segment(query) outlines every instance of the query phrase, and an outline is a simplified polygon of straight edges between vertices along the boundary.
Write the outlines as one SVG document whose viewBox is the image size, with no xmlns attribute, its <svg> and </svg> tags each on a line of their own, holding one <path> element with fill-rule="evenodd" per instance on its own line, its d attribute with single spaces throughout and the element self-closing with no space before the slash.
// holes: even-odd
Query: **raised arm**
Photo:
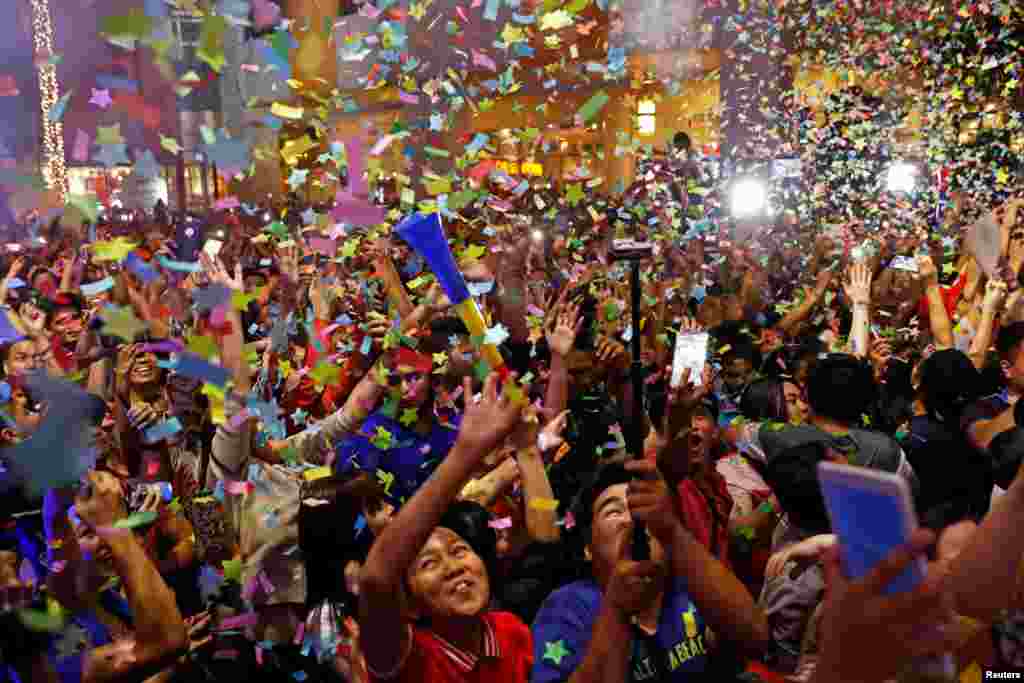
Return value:
<svg viewBox="0 0 1024 683">
<path fill-rule="evenodd" d="M 527 530 L 531 539 L 541 543 L 557 543 L 561 537 L 557 521 L 557 510 L 549 505 L 543 504 L 554 500 L 554 492 L 547 474 L 541 448 L 548 450 L 558 447 L 562 442 L 561 434 L 566 424 L 568 411 L 562 411 L 539 432 L 545 436 L 538 437 L 537 425 L 523 421 L 516 433 L 517 441 L 517 451 L 516 458 L 522 485 Z"/>
<path fill-rule="evenodd" d="M 498 376 L 492 373 L 485 382 L 482 400 L 476 404 L 468 403 L 456 443 L 432 476 L 403 507 L 374 543 L 362 571 L 360 583 L 359 621 L 361 632 L 361 642 L 368 669 L 386 678 L 400 671 L 411 650 L 411 636 L 400 598 L 407 571 L 448 507 L 452 503 L 483 457 L 494 449 L 517 423 L 522 408 L 505 396 L 498 396 Z M 472 383 L 467 377 L 462 386 L 468 402 L 472 395 Z"/>
<path fill-rule="evenodd" d="M 82 682 L 88 683 L 107 681 L 129 675 L 141 680 L 156 673 L 175 659 L 187 647 L 187 632 L 173 593 L 130 530 L 113 528 L 120 491 L 115 482 L 92 475 L 86 496 L 80 495 L 75 500 L 75 509 L 79 517 L 99 533 L 110 549 L 114 566 L 124 585 L 133 619 L 134 632 L 131 638 L 91 650 L 85 656 L 82 672 Z"/>
<path fill-rule="evenodd" d="M 1010 605 L 1018 584 L 1018 571 L 1024 552 L 1024 536 L 1019 529 L 1024 516 L 1024 469 L 1020 469 L 1006 494 L 999 497 L 965 547 L 953 562 L 947 580 L 947 588 L 954 597 L 956 612 L 987 622 L 993 622 L 1002 611 Z"/>
<path fill-rule="evenodd" d="M 19 255 L 12 263 L 7 274 L 0 283 L 0 305 L 6 305 L 7 301 L 7 297 L 11 280 L 19 276 L 25 265 L 25 258 Z"/>
<path fill-rule="evenodd" d="M 983 300 L 981 317 L 976 335 L 972 341 L 968 354 L 976 368 L 980 370 L 985 366 L 985 358 L 991 344 L 996 317 L 1006 296 L 1007 286 L 1002 280 L 990 279 L 986 285 L 985 295 Z"/>
<path fill-rule="evenodd" d="M 832 274 L 830 270 L 824 269 L 818 273 L 814 289 L 806 289 L 806 295 L 803 302 L 788 312 L 776 325 L 783 334 L 788 336 L 795 327 L 809 317 L 814 308 L 822 299 L 831 281 Z"/>
<path fill-rule="evenodd" d="M 655 463 L 648 460 L 637 460 L 626 463 L 626 468 L 642 477 L 630 483 L 628 493 L 629 508 L 634 521 L 644 523 L 667 550 L 670 560 L 670 570 L 675 578 L 685 581 L 687 591 L 710 626 L 728 640 L 753 654 L 764 650 L 770 642 L 770 632 L 766 616 L 756 604 L 749 592 L 734 574 L 716 558 L 684 527 L 675 511 L 673 498 Z"/>
<path fill-rule="evenodd" d="M 863 358 L 869 354 L 870 334 L 871 274 L 869 267 L 862 263 L 856 263 L 849 270 L 849 281 L 844 283 L 844 288 L 853 308 L 853 313 L 850 333 L 849 337 L 851 342 L 853 355 Z"/>
<path fill-rule="evenodd" d="M 924 282 L 929 313 L 929 322 L 937 349 L 947 349 L 953 346 L 953 337 L 951 323 L 939 285 L 938 276 L 936 265 L 929 256 L 918 256 L 919 275 Z"/>
<path fill-rule="evenodd" d="M 569 380 L 566 358 L 572 350 L 576 337 L 580 330 L 583 322 L 579 312 L 579 306 L 560 301 L 553 310 L 545 331 L 551 357 L 545 406 L 549 414 L 557 414 L 564 410 L 568 402 Z"/>
</svg>

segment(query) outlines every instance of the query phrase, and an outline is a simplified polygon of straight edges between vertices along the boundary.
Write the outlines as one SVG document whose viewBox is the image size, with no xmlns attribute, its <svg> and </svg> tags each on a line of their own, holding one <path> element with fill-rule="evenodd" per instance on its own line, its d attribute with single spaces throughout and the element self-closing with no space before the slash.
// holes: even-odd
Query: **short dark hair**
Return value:
<svg viewBox="0 0 1024 683">
<path fill-rule="evenodd" d="M 877 390 L 871 368 L 864 362 L 853 356 L 845 354 L 831 354 L 817 363 L 812 369 L 808 381 L 808 401 L 815 414 L 844 423 L 858 423 L 862 414 L 869 412 L 876 398 Z"/>
<path fill-rule="evenodd" d="M 767 482 L 777 496 L 782 508 L 796 527 L 809 534 L 822 534 L 830 532 L 830 523 L 818 479 L 817 467 L 818 463 L 826 460 L 828 455 L 826 445 L 819 443 L 809 443 L 788 448 L 770 460 L 765 473 Z"/>
<path fill-rule="evenodd" d="M 785 422 L 787 420 L 783 381 L 779 379 L 766 379 L 757 381 L 749 385 L 740 400 L 740 411 L 746 419 L 754 421 L 768 420 Z"/>
<path fill-rule="evenodd" d="M 583 537 L 585 543 L 589 541 L 593 518 L 593 506 L 599 496 L 611 486 L 630 482 L 634 478 L 625 468 L 622 462 L 611 462 L 599 467 L 588 484 L 581 490 L 573 506 L 576 525 Z"/>
<path fill-rule="evenodd" d="M 482 560 L 487 570 L 492 587 L 492 595 L 495 591 L 497 555 L 497 534 L 490 525 L 490 515 L 484 507 L 474 501 L 460 500 L 449 506 L 438 523 L 438 527 L 446 528 L 459 535 Z"/>
<path fill-rule="evenodd" d="M 1024 339 L 1024 321 L 1018 321 L 999 330 L 996 347 L 1001 360 L 1010 361 L 1012 356 Z"/>
<path fill-rule="evenodd" d="M 692 146 L 691 140 L 688 134 L 682 131 L 679 131 L 674 135 L 672 143 L 673 147 L 677 150 L 690 150 Z"/>
</svg>

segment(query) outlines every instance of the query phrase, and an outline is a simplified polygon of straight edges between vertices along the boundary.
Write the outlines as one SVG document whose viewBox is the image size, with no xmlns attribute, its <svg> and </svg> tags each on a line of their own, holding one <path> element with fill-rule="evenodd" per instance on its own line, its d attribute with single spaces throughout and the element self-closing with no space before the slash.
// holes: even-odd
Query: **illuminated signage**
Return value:
<svg viewBox="0 0 1024 683">
<path fill-rule="evenodd" d="M 496 163 L 496 168 L 510 175 L 521 175 L 538 177 L 543 176 L 543 166 L 535 162 L 522 162 L 499 160 Z"/>
</svg>

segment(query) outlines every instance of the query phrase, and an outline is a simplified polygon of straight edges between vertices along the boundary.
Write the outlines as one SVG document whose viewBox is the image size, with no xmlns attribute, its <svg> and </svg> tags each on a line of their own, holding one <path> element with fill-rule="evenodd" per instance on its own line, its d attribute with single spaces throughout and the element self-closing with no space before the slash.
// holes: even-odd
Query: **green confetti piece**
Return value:
<svg viewBox="0 0 1024 683">
<path fill-rule="evenodd" d="M 485 381 L 490 374 L 492 370 L 488 363 L 485 360 L 481 359 L 474 365 L 474 372 L 476 377 L 481 381 Z"/>
<path fill-rule="evenodd" d="M 239 559 L 232 559 L 223 562 L 223 573 L 225 581 L 237 583 L 241 584 L 241 580 L 243 568 L 243 562 Z"/>
<path fill-rule="evenodd" d="M 133 529 L 147 525 L 155 521 L 158 515 L 155 511 L 146 511 L 144 512 L 136 512 L 124 519 L 116 521 L 113 526 L 118 529 Z"/>
<path fill-rule="evenodd" d="M 429 156 L 436 157 L 450 158 L 451 154 L 446 150 L 441 149 L 428 145 L 423 147 L 424 152 Z"/>
<path fill-rule="evenodd" d="M 18 618 L 25 627 L 32 631 L 39 632 L 58 632 L 63 629 L 65 622 L 62 612 L 53 613 L 45 611 L 29 609 L 18 609 L 17 614 Z"/>
<path fill-rule="evenodd" d="M 590 98 L 576 113 L 577 117 L 584 123 L 589 122 L 608 102 L 610 98 L 603 89 Z"/>
</svg>

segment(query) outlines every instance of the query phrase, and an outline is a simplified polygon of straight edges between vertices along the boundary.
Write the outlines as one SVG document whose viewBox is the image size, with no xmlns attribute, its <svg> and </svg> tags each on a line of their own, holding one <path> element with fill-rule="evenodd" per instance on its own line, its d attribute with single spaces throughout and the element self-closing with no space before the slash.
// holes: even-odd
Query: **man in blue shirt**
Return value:
<svg viewBox="0 0 1024 683">
<path fill-rule="evenodd" d="M 108 473 L 91 471 L 86 482 L 73 498 L 69 490 L 52 490 L 47 493 L 44 509 L 52 572 L 48 579 L 50 595 L 60 603 L 67 616 L 66 628 L 53 635 L 47 651 L 50 664 L 60 683 L 142 680 L 173 664 L 187 647 L 187 633 L 173 594 L 131 530 L 114 528 L 115 523 L 126 516 L 120 484 Z M 111 591 L 102 589 L 101 583 L 110 573 L 120 578 L 127 600 Z"/>
<path fill-rule="evenodd" d="M 532 683 L 619 681 L 693 681 L 709 671 L 712 656 L 709 647 L 709 626 L 723 639 L 755 652 L 769 642 L 767 620 L 741 582 L 686 530 L 677 517 L 670 490 L 651 461 L 635 461 L 605 466 L 598 472 L 591 487 L 582 494 L 576 519 L 586 544 L 584 557 L 591 562 L 593 578 L 569 584 L 549 595 L 532 626 L 535 652 Z M 650 535 L 651 560 L 636 561 L 630 556 L 635 522 L 645 523 Z"/>
</svg>

